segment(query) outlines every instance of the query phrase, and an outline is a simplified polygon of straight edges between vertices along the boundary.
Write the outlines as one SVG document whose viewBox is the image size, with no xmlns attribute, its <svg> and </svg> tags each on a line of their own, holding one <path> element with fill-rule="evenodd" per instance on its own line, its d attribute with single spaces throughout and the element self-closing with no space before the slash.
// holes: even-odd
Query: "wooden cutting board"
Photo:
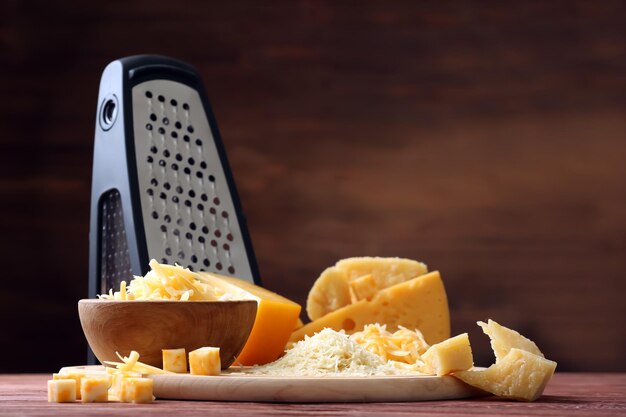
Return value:
<svg viewBox="0 0 626 417">
<path fill-rule="evenodd" d="M 224 371 L 220 376 L 201 376 L 185 374 L 165 375 L 148 375 L 154 382 L 154 395 L 158 399 L 259 402 L 276 402 L 287 403 L 310 402 L 398 402 L 460 399 L 486 395 L 482 391 L 471 387 L 451 376 L 438 377 L 434 376 L 381 376 L 359 377 L 285 377 L 250 375 L 236 370 Z M 63 370 L 88 370 L 95 373 L 105 372 L 102 366 L 63 367 Z"/>
</svg>

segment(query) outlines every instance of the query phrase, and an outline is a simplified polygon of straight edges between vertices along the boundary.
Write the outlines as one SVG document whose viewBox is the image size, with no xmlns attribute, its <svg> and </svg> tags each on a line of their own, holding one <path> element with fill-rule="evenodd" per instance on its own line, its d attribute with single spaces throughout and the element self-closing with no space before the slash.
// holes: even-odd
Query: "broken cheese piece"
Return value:
<svg viewBox="0 0 626 417">
<path fill-rule="evenodd" d="M 453 375 L 468 384 L 499 396 L 524 401 L 533 401 L 540 397 L 545 387 L 551 378 L 555 371 L 557 364 L 540 356 L 517 348 L 511 348 L 507 354 L 487 369 L 456 372 Z"/>
<path fill-rule="evenodd" d="M 467 332 L 459 335 L 439 343 L 431 346 L 421 357 L 427 368 L 438 376 L 447 375 L 456 371 L 463 371 L 469 369 L 473 366 L 473 357 L 469 339 Z"/>
<path fill-rule="evenodd" d="M 450 320 L 446 294 L 444 286 L 438 271 L 432 272 L 392 286 L 377 292 L 371 301 L 363 300 L 329 313 L 324 316 L 305 325 L 294 332 L 290 338 L 290 342 L 296 342 L 321 331 L 326 327 L 331 328 L 337 331 L 342 330 L 349 334 L 362 330 L 366 324 L 377 323 L 387 326 L 388 331 L 396 331 L 400 326 L 410 329 L 419 329 L 423 335 L 427 343 L 432 344 L 442 341 L 450 337 Z"/>
<path fill-rule="evenodd" d="M 355 279 L 349 282 L 351 303 L 359 302 L 359 300 L 366 299 L 371 300 L 372 298 L 378 290 L 375 280 L 371 274 L 368 274 L 361 277 Z"/>
<path fill-rule="evenodd" d="M 477 323 L 482 329 L 484 333 L 490 337 L 491 341 L 491 346 L 494 352 L 497 361 L 507 355 L 511 348 L 518 348 L 537 355 L 544 357 L 543 353 L 539 349 L 533 341 L 523 336 L 516 331 L 505 327 L 490 319 L 485 323 L 479 320 Z"/>
</svg>

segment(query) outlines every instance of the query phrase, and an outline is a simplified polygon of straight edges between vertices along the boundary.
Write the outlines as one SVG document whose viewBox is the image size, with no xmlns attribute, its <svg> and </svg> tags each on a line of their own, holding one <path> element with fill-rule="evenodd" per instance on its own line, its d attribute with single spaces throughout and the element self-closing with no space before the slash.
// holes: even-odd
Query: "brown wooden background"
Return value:
<svg viewBox="0 0 626 417">
<path fill-rule="evenodd" d="M 302 302 L 317 274 L 340 258 L 361 255 L 402 256 L 422 260 L 442 272 L 448 291 L 455 333 L 470 331 L 478 365 L 491 361 L 487 342 L 473 322 L 491 317 L 532 337 L 561 370 L 626 370 L 626 213 L 626 41 L 624 33 L 625 3 L 618 1 L 477 2 L 293 1 L 251 2 L 164 1 L 52 2 L 4 0 L 1 7 L 0 124 L 0 253 L 2 257 L 0 292 L 0 371 L 50 371 L 84 361 L 85 345 L 77 318 L 76 301 L 86 295 L 89 202 L 93 132 L 99 76 L 107 63 L 119 57 L 140 53 L 160 53 L 188 61 L 200 69 L 214 107 L 245 210 L 265 286 Z"/>
</svg>

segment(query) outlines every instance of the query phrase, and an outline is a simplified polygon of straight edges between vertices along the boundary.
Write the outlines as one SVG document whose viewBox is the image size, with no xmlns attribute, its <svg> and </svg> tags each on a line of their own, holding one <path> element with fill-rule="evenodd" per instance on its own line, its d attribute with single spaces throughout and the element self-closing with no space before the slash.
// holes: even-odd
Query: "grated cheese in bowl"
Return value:
<svg viewBox="0 0 626 417">
<path fill-rule="evenodd" d="M 326 328 L 312 336 L 306 336 L 304 340 L 298 342 L 280 358 L 274 362 L 265 365 L 253 367 L 248 373 L 263 375 L 288 376 L 361 376 L 384 375 L 415 375 L 415 370 L 408 367 L 399 366 L 392 361 L 388 361 L 369 351 L 346 335 L 343 331 L 338 332 L 330 328 Z"/>
</svg>

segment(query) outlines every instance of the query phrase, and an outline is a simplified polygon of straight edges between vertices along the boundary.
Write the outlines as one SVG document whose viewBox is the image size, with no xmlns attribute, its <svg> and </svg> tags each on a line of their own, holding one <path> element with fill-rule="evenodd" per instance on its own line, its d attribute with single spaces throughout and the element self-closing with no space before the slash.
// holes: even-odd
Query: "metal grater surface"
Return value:
<svg viewBox="0 0 626 417">
<path fill-rule="evenodd" d="M 117 288 L 122 280 L 128 280 L 132 275 L 129 253 L 124 222 L 124 218 L 120 194 L 118 190 L 111 190 L 102 196 L 99 223 L 101 226 L 101 259 L 100 263 L 101 271 L 100 293 L 105 294 L 110 288 Z"/>
<path fill-rule="evenodd" d="M 141 83 L 132 88 L 132 104 L 138 186 L 148 252 L 150 256 L 164 263 L 178 263 L 193 270 L 203 270 L 232 275 L 253 281 L 253 274 L 250 267 L 232 199 L 211 130 L 198 92 L 184 84 L 168 80 L 154 80 Z"/>
</svg>

